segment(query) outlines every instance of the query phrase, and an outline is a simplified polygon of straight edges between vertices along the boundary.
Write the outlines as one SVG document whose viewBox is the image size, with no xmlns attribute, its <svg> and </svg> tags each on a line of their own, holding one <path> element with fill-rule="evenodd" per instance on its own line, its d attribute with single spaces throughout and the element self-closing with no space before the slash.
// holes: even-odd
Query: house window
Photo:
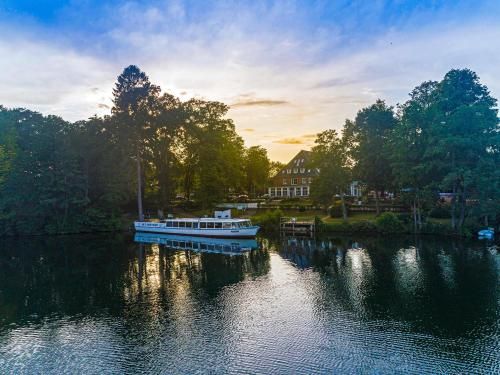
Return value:
<svg viewBox="0 0 500 375">
<path fill-rule="evenodd" d="M 302 178 L 302 184 L 307 184 L 308 182 L 308 178 Z"/>
<path fill-rule="evenodd" d="M 270 196 L 273 197 L 276 195 L 276 189 L 274 188 L 270 188 Z"/>
<path fill-rule="evenodd" d="M 298 169 L 296 168 L 294 168 L 293 171 L 294 174 L 298 173 Z"/>
<path fill-rule="evenodd" d="M 313 183 L 312 182 L 312 178 L 310 176 L 309 178 L 309 184 Z"/>
<path fill-rule="evenodd" d="M 308 169 L 308 173 L 312 172 L 311 171 L 311 169 Z"/>
<path fill-rule="evenodd" d="M 283 169 L 281 173 L 284 174 L 285 174 L 286 171 L 284 170 Z"/>
<path fill-rule="evenodd" d="M 276 196 L 281 197 L 281 188 L 276 188 Z"/>
<path fill-rule="evenodd" d="M 298 183 L 298 178 L 292 178 L 291 180 L 291 184 L 293 185 L 297 185 Z"/>
<path fill-rule="evenodd" d="M 305 173 L 305 168 L 301 168 L 300 171 L 300 173 Z"/>
<path fill-rule="evenodd" d="M 298 187 L 296 188 L 295 189 L 295 195 L 297 196 L 301 196 L 301 189 L 302 188 Z"/>
<path fill-rule="evenodd" d="M 283 178 L 283 185 L 287 185 L 287 179 L 285 178 Z"/>
<path fill-rule="evenodd" d="M 292 170 L 291 169 L 287 169 L 287 174 L 291 174 Z"/>
<path fill-rule="evenodd" d="M 288 189 L 289 188 L 285 187 L 283 189 L 282 187 L 283 194 L 282 192 L 283 196 L 288 196 Z"/>
<path fill-rule="evenodd" d="M 309 194 L 308 187 L 304 186 L 306 187 L 302 187 L 302 195 L 304 196 L 308 196 Z"/>
</svg>

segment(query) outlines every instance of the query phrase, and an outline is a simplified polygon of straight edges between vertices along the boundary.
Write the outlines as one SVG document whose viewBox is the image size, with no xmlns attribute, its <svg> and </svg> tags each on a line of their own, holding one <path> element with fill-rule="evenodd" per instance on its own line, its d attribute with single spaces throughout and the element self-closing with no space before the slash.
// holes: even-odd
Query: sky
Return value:
<svg viewBox="0 0 500 375">
<path fill-rule="evenodd" d="M 140 1 L 66 0 L 0 0 L 0 104 L 9 107 L 23 107 L 46 114 L 57 114 L 70 122 L 110 113 L 112 89 L 117 76 L 130 64 L 138 65 L 163 90 L 186 100 L 193 97 L 221 101 L 230 106 L 229 114 L 247 146 L 260 145 L 267 149 L 271 159 L 286 162 L 301 149 L 310 149 L 318 132 L 328 129 L 340 129 L 347 118 L 354 118 L 359 110 L 380 98 L 394 106 L 407 100 L 409 91 L 424 81 L 441 79 L 451 68 L 468 68 L 474 70 L 495 98 L 500 98 L 500 1 L 404 1 L 283 0 L 267 1 L 144 0 Z"/>
</svg>

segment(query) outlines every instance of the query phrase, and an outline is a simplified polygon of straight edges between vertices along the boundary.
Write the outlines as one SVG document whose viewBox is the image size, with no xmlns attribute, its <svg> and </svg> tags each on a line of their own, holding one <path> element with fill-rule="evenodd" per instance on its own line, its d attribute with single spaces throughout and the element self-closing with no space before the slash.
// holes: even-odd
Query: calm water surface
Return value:
<svg viewBox="0 0 500 375">
<path fill-rule="evenodd" d="M 115 373 L 222 373 L 306 374 L 319 373 L 500 373 L 500 253 L 482 243 L 426 238 L 333 238 L 320 240 L 260 239 L 258 249 L 240 255 L 197 252 L 169 248 L 166 244 L 140 244 L 124 234 L 99 236 L 8 239 L 0 242 L 0 373 L 81 373 L 92 374 Z"/>
</svg>

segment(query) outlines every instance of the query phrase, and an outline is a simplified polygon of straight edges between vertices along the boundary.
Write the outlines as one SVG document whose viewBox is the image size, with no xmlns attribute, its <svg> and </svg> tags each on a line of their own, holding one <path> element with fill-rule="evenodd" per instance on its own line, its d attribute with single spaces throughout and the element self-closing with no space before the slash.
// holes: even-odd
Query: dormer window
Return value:
<svg viewBox="0 0 500 375">
<path fill-rule="evenodd" d="M 300 173 L 305 173 L 305 168 L 301 168 L 300 171 Z"/>
</svg>

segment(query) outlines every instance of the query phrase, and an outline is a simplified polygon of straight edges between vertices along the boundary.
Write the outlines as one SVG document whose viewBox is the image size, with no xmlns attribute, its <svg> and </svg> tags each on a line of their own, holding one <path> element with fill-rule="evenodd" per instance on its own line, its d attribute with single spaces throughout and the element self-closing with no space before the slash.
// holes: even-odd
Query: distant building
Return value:
<svg viewBox="0 0 500 375">
<path fill-rule="evenodd" d="M 268 194 L 273 198 L 304 197 L 308 197 L 310 194 L 310 186 L 314 178 L 319 175 L 319 169 L 311 168 L 310 163 L 312 153 L 309 151 L 301 150 L 288 164 L 271 179 L 271 185 L 268 189 Z"/>
<path fill-rule="evenodd" d="M 363 188 L 363 184 L 358 181 L 353 181 L 349 186 L 349 195 L 353 197 L 360 197 L 362 196 Z"/>
</svg>

